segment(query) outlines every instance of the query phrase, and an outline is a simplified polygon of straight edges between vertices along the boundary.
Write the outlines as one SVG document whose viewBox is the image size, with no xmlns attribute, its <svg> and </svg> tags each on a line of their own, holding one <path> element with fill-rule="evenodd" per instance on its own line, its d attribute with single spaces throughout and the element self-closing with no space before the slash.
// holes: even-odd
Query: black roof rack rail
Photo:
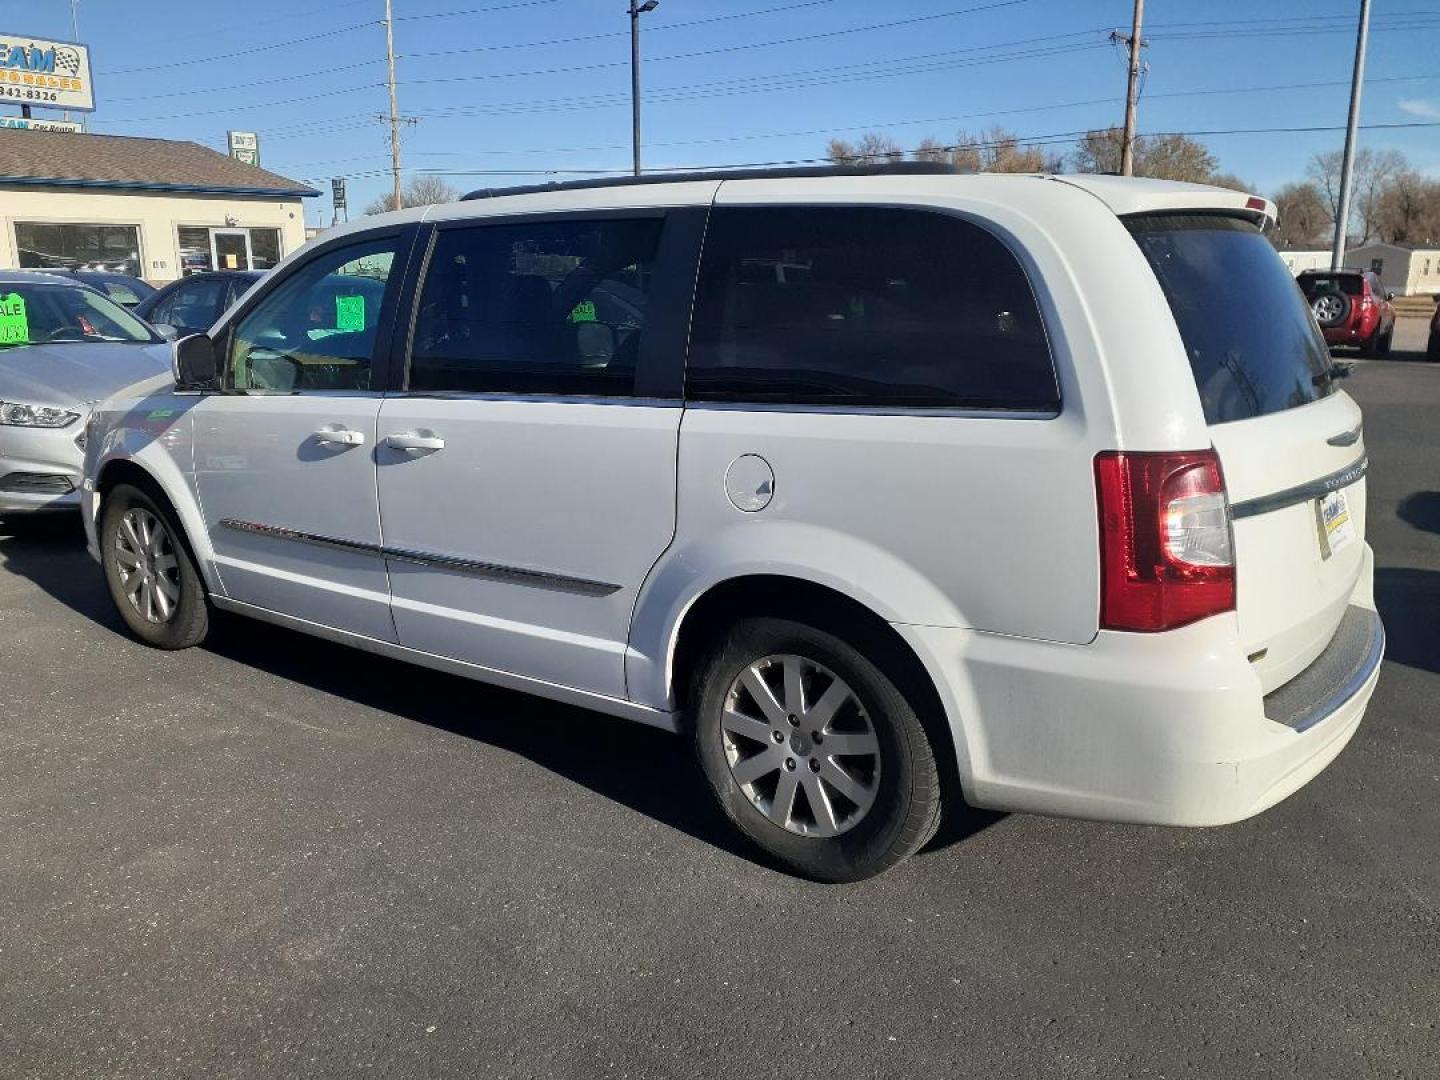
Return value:
<svg viewBox="0 0 1440 1080">
<path fill-rule="evenodd" d="M 875 165 L 827 166 L 708 170 L 644 174 L 637 176 L 617 176 L 569 181 L 560 181 L 500 188 L 484 188 L 473 190 L 462 197 L 462 201 L 547 192 L 583 190 L 692 181 L 893 175 L 960 175 L 960 170 L 949 164 L 925 162 L 894 162 Z"/>
</svg>

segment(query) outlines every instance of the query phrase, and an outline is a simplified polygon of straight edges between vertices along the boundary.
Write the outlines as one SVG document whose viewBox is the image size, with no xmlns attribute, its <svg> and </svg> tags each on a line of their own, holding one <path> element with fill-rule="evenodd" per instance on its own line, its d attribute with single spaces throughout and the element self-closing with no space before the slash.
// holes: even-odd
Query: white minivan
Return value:
<svg viewBox="0 0 1440 1080">
<path fill-rule="evenodd" d="M 971 805 L 1143 823 L 1213 826 L 1257 814 L 1319 774 L 1354 734 L 1376 683 L 1385 637 L 1373 604 L 1361 411 L 1339 387 L 1315 319 L 1265 235 L 1275 212 L 1266 200 L 1205 186 L 1098 176 L 965 175 L 921 166 L 658 177 L 477 192 L 461 202 L 372 217 L 332 230 L 288 259 L 203 334 L 176 343 L 174 378 L 105 402 L 90 420 L 83 505 L 89 540 L 120 613 L 137 637 L 164 649 L 199 644 L 212 608 L 254 617 L 402 659 L 689 734 L 718 804 L 744 834 L 793 871 L 821 880 L 855 880 L 891 867 L 932 838 L 944 807 Z"/>
</svg>

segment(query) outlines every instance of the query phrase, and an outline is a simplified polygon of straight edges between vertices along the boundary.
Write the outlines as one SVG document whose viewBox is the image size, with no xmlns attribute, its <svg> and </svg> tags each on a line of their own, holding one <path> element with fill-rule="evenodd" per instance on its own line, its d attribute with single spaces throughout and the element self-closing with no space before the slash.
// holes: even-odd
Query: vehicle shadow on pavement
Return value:
<svg viewBox="0 0 1440 1080">
<path fill-rule="evenodd" d="M 204 648 L 215 655 L 355 704 L 395 715 L 519 755 L 587 789 L 757 865 L 773 867 L 763 854 L 742 841 L 715 807 L 686 740 L 660 730 L 362 652 L 346 646 L 236 616 L 217 616 Z M 0 521 L 0 567 L 26 578 L 73 611 L 117 634 L 129 635 L 108 597 L 101 572 L 87 556 L 77 517 L 60 516 Z M 958 806 L 926 850 L 947 847 L 989 826 L 1003 816 Z M 674 778 L 671 783 L 655 784 L 656 776 Z"/>
<path fill-rule="evenodd" d="M 1375 597 L 1386 631 L 1386 660 L 1428 672 L 1440 672 L 1440 623 L 1436 617 L 1440 609 L 1440 572 L 1413 568 L 1378 568 L 1375 572 Z"/>
<path fill-rule="evenodd" d="M 1434 491 L 1413 492 L 1401 500 L 1397 506 L 1396 512 L 1398 517 L 1415 528 L 1435 533 L 1440 533 L 1440 492 Z"/>
</svg>

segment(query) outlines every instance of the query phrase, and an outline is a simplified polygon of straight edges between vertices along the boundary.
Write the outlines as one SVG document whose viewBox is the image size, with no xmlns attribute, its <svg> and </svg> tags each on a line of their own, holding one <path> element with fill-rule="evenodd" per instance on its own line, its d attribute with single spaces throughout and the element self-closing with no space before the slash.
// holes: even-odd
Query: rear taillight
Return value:
<svg viewBox="0 0 1440 1080">
<path fill-rule="evenodd" d="M 1178 627 L 1235 608 L 1235 573 L 1228 503 L 1218 457 L 1214 450 L 1177 453 L 1103 452 L 1095 460 L 1100 525 L 1101 579 L 1100 625 L 1102 629 L 1154 632 Z"/>
</svg>

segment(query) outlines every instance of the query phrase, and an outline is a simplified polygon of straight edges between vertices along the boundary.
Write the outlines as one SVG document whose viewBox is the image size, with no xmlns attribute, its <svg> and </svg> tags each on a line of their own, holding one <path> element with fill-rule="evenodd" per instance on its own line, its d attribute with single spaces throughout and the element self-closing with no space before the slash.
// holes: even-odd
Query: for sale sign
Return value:
<svg viewBox="0 0 1440 1080">
<path fill-rule="evenodd" d="M 88 45 L 0 32 L 0 102 L 92 113 L 95 109 Z"/>
</svg>

